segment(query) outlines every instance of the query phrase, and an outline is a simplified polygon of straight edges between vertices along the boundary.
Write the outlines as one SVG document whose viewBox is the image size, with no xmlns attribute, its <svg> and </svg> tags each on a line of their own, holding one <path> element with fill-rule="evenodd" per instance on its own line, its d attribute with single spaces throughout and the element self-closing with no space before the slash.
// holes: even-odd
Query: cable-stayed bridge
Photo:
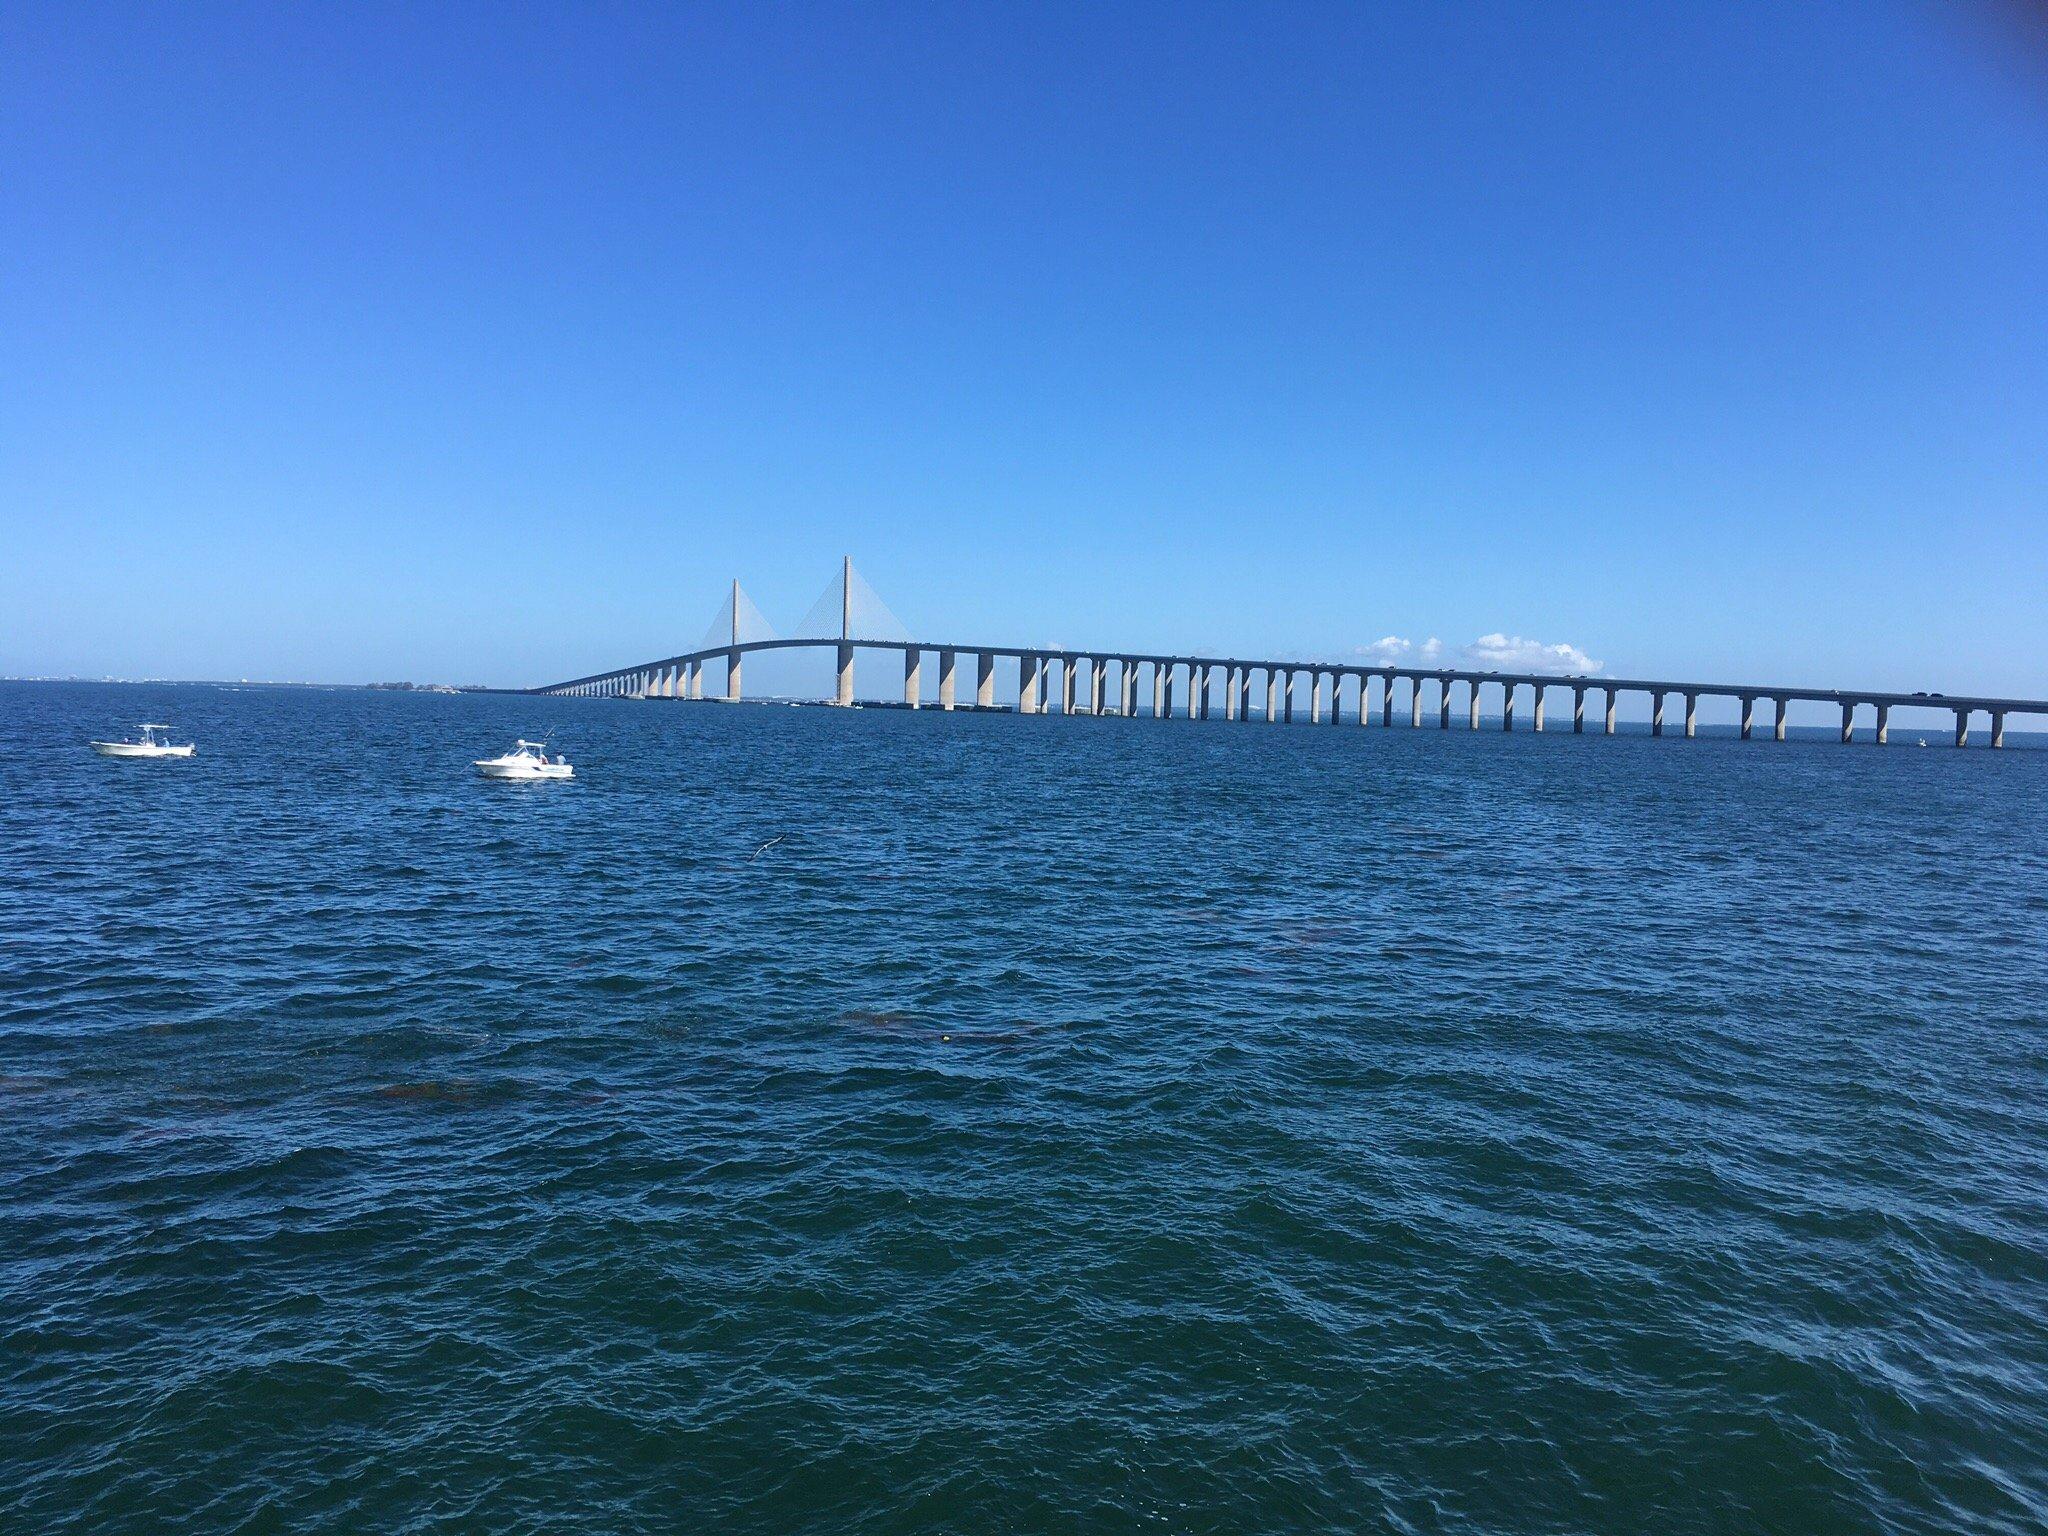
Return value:
<svg viewBox="0 0 2048 1536">
<path fill-rule="evenodd" d="M 1544 731 L 1549 694 L 1569 690 L 1572 731 L 1585 731 L 1588 695 L 1597 696 L 1599 729 L 1614 735 L 1618 695 L 1639 692 L 1650 700 L 1652 735 L 1664 735 L 1670 700 L 1682 700 L 1684 736 L 1695 736 L 1700 698 L 1738 700 L 1742 740 L 1753 738 L 1759 703 L 1770 707 L 1772 739 L 1786 741 L 1789 706 L 1797 703 L 1839 707 L 1841 742 L 1857 740 L 1859 715 L 1870 712 L 1863 739 L 1887 742 L 1893 708 L 1934 711 L 1950 717 L 1956 747 L 1968 746 L 1973 716 L 1987 716 L 1989 745 L 2002 747 L 2009 715 L 2048 717 L 2048 700 L 1643 679 L 1202 656 L 915 640 L 848 560 L 791 637 L 777 635 L 737 582 L 696 649 L 526 691 L 538 695 L 704 699 L 704 665 L 723 667 L 723 700 L 741 700 L 744 657 L 758 652 L 831 648 L 836 659 L 836 704 L 853 705 L 855 652 L 866 650 L 900 655 L 906 707 L 997 709 L 998 663 L 1015 665 L 1016 713 L 1269 721 L 1275 723 L 1395 725 L 1399 700 L 1408 727 L 1421 728 L 1429 702 L 1439 729 L 1452 728 L 1455 689 L 1465 690 L 1465 727 L 1480 729 L 1482 689 L 1498 691 L 1500 728 L 1513 731 L 1519 695 L 1529 694 L 1529 729 Z M 923 700 L 926 657 L 937 658 L 936 703 Z M 959 662 L 970 657 L 974 667 L 972 700 L 960 697 Z"/>
</svg>

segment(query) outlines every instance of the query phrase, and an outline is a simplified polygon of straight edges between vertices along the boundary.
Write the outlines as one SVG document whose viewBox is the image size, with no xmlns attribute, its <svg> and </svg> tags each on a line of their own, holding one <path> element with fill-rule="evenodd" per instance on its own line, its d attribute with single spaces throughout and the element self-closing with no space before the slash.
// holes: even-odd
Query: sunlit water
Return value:
<svg viewBox="0 0 2048 1536">
<path fill-rule="evenodd" d="M 0 1531 L 457 1532 L 2041 1531 L 2048 1495 L 2048 754 L 1115 721 L 298 691 L 14 685 L 0 697 Z M 468 764 L 546 726 L 579 767 L 572 784 L 486 784 Z M 191 763 L 105 762 L 85 737 L 135 718 L 172 719 L 201 742 Z"/>
</svg>

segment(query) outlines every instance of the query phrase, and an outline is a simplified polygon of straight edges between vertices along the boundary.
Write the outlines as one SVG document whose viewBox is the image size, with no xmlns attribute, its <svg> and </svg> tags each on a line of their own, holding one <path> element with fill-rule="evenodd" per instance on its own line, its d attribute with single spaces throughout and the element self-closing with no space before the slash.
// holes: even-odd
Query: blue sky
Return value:
<svg viewBox="0 0 2048 1536">
<path fill-rule="evenodd" d="M 995 641 L 1345 658 L 1389 635 L 1459 650 L 1489 633 L 1576 646 L 1613 672 L 2048 695 L 2048 35 L 2002 4 L 1825 5 L 388 7 L 6 6 L 0 33 L 0 672 L 541 682 L 694 644 L 736 574 L 777 624 L 793 625 L 847 551 L 914 633 Z"/>
</svg>

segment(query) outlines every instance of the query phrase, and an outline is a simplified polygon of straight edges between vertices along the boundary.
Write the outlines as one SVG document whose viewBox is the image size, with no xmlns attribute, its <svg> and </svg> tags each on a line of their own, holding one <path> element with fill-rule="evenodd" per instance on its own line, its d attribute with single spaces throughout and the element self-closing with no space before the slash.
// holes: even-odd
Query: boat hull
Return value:
<svg viewBox="0 0 2048 1536">
<path fill-rule="evenodd" d="M 487 778 L 506 780 L 565 780 L 573 777 L 573 768 L 567 765 L 547 765 L 543 767 L 503 764 L 480 760 L 475 765 L 480 775 Z"/>
<path fill-rule="evenodd" d="M 194 756 L 195 748 L 194 744 L 174 745 L 150 745 L 138 743 L 93 741 L 90 745 L 96 753 L 110 757 L 131 758 L 188 758 Z"/>
</svg>

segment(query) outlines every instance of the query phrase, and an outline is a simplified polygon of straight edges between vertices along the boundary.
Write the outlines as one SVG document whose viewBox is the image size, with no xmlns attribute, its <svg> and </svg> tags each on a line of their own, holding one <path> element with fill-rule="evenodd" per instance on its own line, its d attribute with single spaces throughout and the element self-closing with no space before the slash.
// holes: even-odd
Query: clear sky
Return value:
<svg viewBox="0 0 2048 1536">
<path fill-rule="evenodd" d="M 1576 647 L 1612 672 L 2048 695 L 2048 32 L 2001 3 L 1369 5 L 38 5 L 12 0 L 0 22 L 0 672 L 537 683 L 694 645 L 735 574 L 775 624 L 791 627 L 848 552 L 914 633 L 935 638 L 1344 658 L 1389 635 L 1457 654 L 1486 634 Z"/>
</svg>

